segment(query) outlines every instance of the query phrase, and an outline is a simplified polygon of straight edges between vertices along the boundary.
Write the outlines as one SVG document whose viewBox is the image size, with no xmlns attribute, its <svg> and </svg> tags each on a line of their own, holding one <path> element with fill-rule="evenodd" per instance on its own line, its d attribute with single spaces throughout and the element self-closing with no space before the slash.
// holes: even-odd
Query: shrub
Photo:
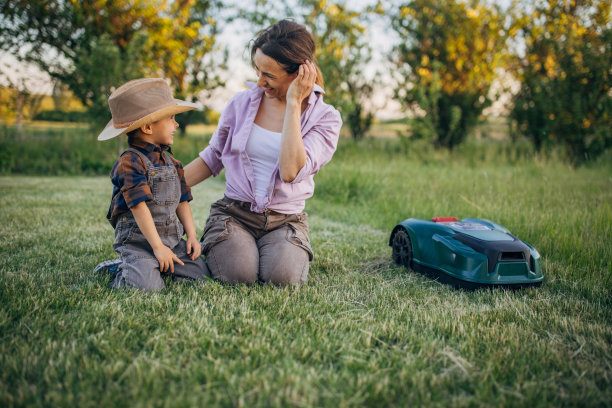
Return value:
<svg viewBox="0 0 612 408">
<path fill-rule="evenodd" d="M 83 111 L 73 111 L 51 110 L 46 110 L 48 111 L 43 111 L 34 117 L 34 120 L 42 121 L 65 122 L 88 122 L 88 116 L 87 112 Z"/>
<path fill-rule="evenodd" d="M 511 114 L 518 124 L 518 130 L 532 140 L 537 150 L 559 144 L 566 149 L 571 161 L 575 164 L 595 158 L 612 145 L 612 78 L 610 72 L 610 62 L 612 58 L 612 28 L 610 20 L 610 2 L 590 0 L 574 6 L 561 2 L 546 2 L 537 4 L 532 14 L 524 17 L 522 28 L 526 49 L 523 57 L 519 59 L 518 76 L 522 83 L 521 88 L 514 99 L 514 107 Z"/>
</svg>

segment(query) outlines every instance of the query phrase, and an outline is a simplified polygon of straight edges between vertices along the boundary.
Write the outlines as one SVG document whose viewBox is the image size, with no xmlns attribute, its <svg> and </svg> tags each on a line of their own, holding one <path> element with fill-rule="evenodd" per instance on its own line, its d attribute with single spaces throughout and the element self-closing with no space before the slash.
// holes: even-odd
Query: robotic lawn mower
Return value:
<svg viewBox="0 0 612 408">
<path fill-rule="evenodd" d="M 488 220 L 473 218 L 467 218 L 460 221 L 454 217 L 435 217 L 431 221 L 411 218 L 396 225 L 391 234 L 389 244 L 392 248 L 393 261 L 398 264 L 433 277 L 445 283 L 468 289 L 491 286 L 516 287 L 540 285 L 543 280 L 540 263 L 540 256 L 536 249 L 511 234 L 505 227 Z"/>
</svg>

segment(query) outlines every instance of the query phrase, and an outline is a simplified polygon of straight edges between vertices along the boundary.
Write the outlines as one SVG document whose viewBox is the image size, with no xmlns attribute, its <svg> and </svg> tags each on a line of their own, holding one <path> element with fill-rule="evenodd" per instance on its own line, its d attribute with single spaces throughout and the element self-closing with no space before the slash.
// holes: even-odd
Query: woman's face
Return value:
<svg viewBox="0 0 612 408">
<path fill-rule="evenodd" d="M 284 101 L 289 87 L 297 75 L 297 73 L 289 74 L 285 71 L 277 61 L 263 53 L 261 49 L 257 49 L 254 56 L 254 64 L 258 77 L 257 86 L 264 87 L 266 97 L 275 98 Z"/>
</svg>

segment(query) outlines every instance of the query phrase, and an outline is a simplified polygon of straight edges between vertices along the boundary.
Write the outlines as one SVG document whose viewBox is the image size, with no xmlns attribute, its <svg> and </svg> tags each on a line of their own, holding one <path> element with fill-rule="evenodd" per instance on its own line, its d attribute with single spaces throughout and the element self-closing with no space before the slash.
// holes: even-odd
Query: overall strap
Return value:
<svg viewBox="0 0 612 408">
<path fill-rule="evenodd" d="M 167 151 L 163 151 L 163 155 L 165 160 L 166 165 L 169 166 L 175 167 L 170 155 Z"/>
<path fill-rule="evenodd" d="M 144 162 L 145 164 L 145 170 L 146 172 L 148 168 L 154 167 L 153 164 L 147 156 L 135 148 L 129 147 L 121 154 L 123 156 L 125 153 L 130 152 L 136 153 Z"/>
</svg>

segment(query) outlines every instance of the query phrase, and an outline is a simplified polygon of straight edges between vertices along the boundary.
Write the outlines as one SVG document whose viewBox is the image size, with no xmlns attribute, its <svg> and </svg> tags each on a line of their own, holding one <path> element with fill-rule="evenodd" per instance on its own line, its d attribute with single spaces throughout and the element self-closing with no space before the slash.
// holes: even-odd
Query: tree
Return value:
<svg viewBox="0 0 612 408">
<path fill-rule="evenodd" d="M 147 75 L 168 76 L 179 97 L 193 98 L 203 89 L 216 85 L 215 81 L 209 81 L 210 72 L 201 72 L 205 56 L 211 52 L 215 40 L 216 24 L 208 13 L 219 4 L 216 0 L 188 0 L 173 2 L 161 2 L 153 0 L 136 0 L 129 2 L 118 0 L 75 1 L 49 0 L 0 0 L 0 37 L 3 49 L 7 50 L 27 61 L 33 62 L 52 77 L 68 85 L 75 95 L 88 107 L 93 119 L 99 124 L 108 122 L 109 116 L 106 100 L 112 88 L 132 78 Z"/>
<path fill-rule="evenodd" d="M 317 53 L 316 58 L 324 77 L 327 101 L 339 109 L 348 125 L 353 139 L 358 140 L 362 138 L 370 127 L 373 119 L 372 105 L 368 103 L 373 93 L 375 81 L 366 77 L 363 69 L 371 59 L 372 51 L 365 38 L 366 26 L 364 22 L 367 14 L 372 13 L 373 9 L 360 12 L 351 9 L 344 3 L 336 3 L 323 0 L 301 0 L 300 5 L 306 9 L 302 18 L 313 34 L 317 43 Z"/>
<path fill-rule="evenodd" d="M 519 21 L 520 38 L 524 40 L 524 50 L 517 51 L 515 74 L 521 82 L 521 88 L 514 98 L 514 105 L 511 115 L 517 122 L 520 131 L 531 139 L 538 150 L 548 145 L 559 143 L 566 148 L 571 161 L 576 164 L 589 158 L 594 158 L 612 145 L 612 71 L 612 27 L 610 19 L 610 2 L 595 0 L 572 1 L 568 0 L 543 0 L 523 5 L 528 11 L 522 15 Z"/>
<path fill-rule="evenodd" d="M 70 109 L 72 94 L 66 84 L 56 81 L 53 86 L 52 93 L 52 97 L 54 105 L 55 110 L 63 111 L 67 111 Z"/>
<path fill-rule="evenodd" d="M 219 69 L 224 68 L 227 60 L 227 53 L 214 53 L 218 24 L 212 17 L 211 11 L 219 9 L 221 4 L 218 0 L 191 0 L 170 3 L 168 13 L 158 18 L 153 25 L 145 52 L 154 56 L 148 63 L 149 69 L 170 78 L 176 98 L 194 101 L 203 90 L 209 91 L 224 84 L 219 75 Z M 179 130 L 183 136 L 194 115 L 204 115 L 204 112 L 190 111 L 177 116 L 176 119 L 180 126 Z"/>
<path fill-rule="evenodd" d="M 290 17 L 309 28 L 314 37 L 317 49 L 315 57 L 324 77 L 325 100 L 337 108 L 342 114 L 344 121 L 348 123 L 352 137 L 356 140 L 360 139 L 370 127 L 374 116 L 373 107 L 370 100 L 377 82 L 365 75 L 364 68 L 372 58 L 372 51 L 365 37 L 367 16 L 383 11 L 373 8 L 358 11 L 348 6 L 346 1 L 309 0 L 296 0 L 279 9 L 277 3 L 262 1 L 257 2 L 249 9 L 241 9 L 239 15 L 257 27 L 265 27 L 282 18 Z"/>
<path fill-rule="evenodd" d="M 22 124 L 24 119 L 31 119 L 39 113 L 44 95 L 43 91 L 44 85 L 43 80 L 29 72 L 24 72 L 22 67 L 16 67 L 5 62 L 0 69 L 0 82 L 7 84 L 1 87 L 3 92 L 0 103 L 2 105 L 2 117 L 8 117 L 14 119 L 18 134 L 21 136 Z M 7 72 L 11 72 L 10 76 Z"/>
<path fill-rule="evenodd" d="M 431 138 L 437 147 L 445 147 L 451 149 L 463 141 L 470 130 L 476 125 L 483 110 L 492 103 L 490 89 L 498 69 L 503 67 L 507 59 L 506 43 L 509 35 L 509 28 L 503 12 L 496 6 L 489 6 L 481 0 L 462 1 L 454 0 L 443 2 L 432 0 L 414 0 L 400 6 L 391 19 L 393 28 L 403 41 L 393 49 L 391 59 L 395 66 L 397 86 L 395 96 L 407 109 L 420 113 L 414 128 L 414 136 Z"/>
<path fill-rule="evenodd" d="M 151 10 L 140 7 L 140 2 L 132 11 L 126 3 L 119 1 L 99 2 L 53 1 L 43 0 L 19 1 L 3 1 L 1 7 L 2 24 L 0 30 L 3 49 L 11 52 L 22 60 L 33 63 L 53 78 L 66 84 L 91 112 L 91 116 L 97 126 L 107 123 L 109 117 L 106 99 L 112 87 L 141 73 L 140 54 L 134 52 L 133 40 L 140 28 L 149 24 Z"/>
</svg>

